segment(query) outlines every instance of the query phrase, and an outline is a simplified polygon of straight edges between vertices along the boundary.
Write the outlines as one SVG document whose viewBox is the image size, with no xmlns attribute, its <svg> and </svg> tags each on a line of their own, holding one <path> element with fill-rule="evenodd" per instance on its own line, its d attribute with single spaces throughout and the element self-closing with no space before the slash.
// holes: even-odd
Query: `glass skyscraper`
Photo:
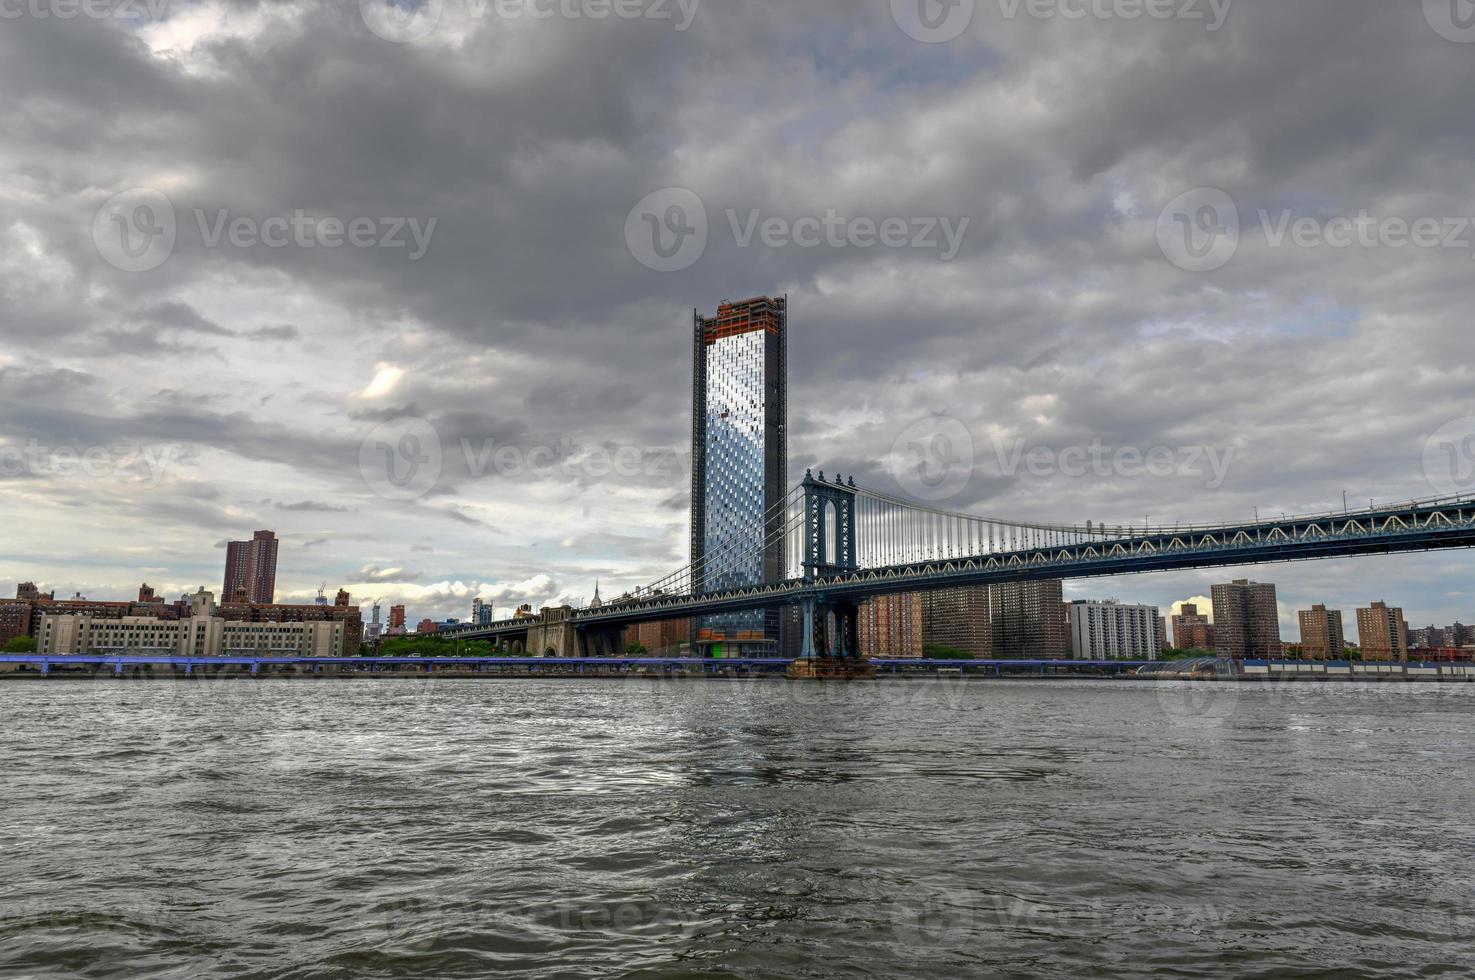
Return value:
<svg viewBox="0 0 1475 980">
<path fill-rule="evenodd" d="M 723 302 L 713 318 L 694 313 L 692 520 L 691 550 L 696 592 L 711 592 L 781 580 L 784 568 L 783 513 L 781 505 L 786 493 L 787 343 L 787 298 L 760 297 L 739 302 Z M 783 616 L 775 609 L 708 616 L 697 624 L 696 645 L 715 656 L 777 652 Z"/>
</svg>

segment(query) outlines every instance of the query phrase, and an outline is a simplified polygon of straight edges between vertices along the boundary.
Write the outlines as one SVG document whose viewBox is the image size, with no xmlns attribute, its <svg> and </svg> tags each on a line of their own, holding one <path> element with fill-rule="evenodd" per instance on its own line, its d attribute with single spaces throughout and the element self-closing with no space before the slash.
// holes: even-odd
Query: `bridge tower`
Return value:
<svg viewBox="0 0 1475 980">
<path fill-rule="evenodd" d="M 804 513 L 803 577 L 807 585 L 831 576 L 853 572 L 858 566 L 856 543 L 856 488 L 852 477 L 848 484 L 837 475 L 831 483 L 821 470 L 817 479 L 808 471 L 802 484 Z M 860 660 L 857 605 L 849 600 L 827 600 L 822 589 L 801 599 L 802 637 L 801 659 L 790 668 L 790 676 L 806 678 L 874 676 L 874 669 Z"/>
</svg>

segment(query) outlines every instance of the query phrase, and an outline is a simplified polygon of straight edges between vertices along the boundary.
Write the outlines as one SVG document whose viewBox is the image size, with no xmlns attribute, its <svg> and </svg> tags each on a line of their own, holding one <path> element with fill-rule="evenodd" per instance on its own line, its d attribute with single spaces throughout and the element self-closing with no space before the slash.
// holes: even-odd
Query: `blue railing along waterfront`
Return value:
<svg viewBox="0 0 1475 980">
<path fill-rule="evenodd" d="M 161 655 L 78 655 L 2 654 L 0 663 L 33 668 L 46 675 L 55 670 L 86 668 L 112 668 L 115 673 L 124 673 L 129 668 L 158 667 L 181 668 L 189 675 L 197 669 L 246 668 L 252 675 L 290 667 L 298 672 L 320 673 L 324 668 L 350 668 L 352 672 L 367 673 L 408 668 L 432 671 L 438 668 L 480 671 L 492 668 L 557 669 L 682 670 L 712 672 L 727 670 L 768 671 L 782 672 L 793 662 L 787 658 L 733 658 L 729 659 L 638 657 L 602 658 L 477 657 L 451 658 L 420 657 L 368 658 L 185 657 Z M 1052 669 L 1127 671 L 1144 665 L 1146 661 L 1024 660 L 1001 659 L 945 660 L 910 658 L 876 658 L 869 661 L 881 671 L 958 669 L 966 672 L 1041 671 Z"/>
</svg>

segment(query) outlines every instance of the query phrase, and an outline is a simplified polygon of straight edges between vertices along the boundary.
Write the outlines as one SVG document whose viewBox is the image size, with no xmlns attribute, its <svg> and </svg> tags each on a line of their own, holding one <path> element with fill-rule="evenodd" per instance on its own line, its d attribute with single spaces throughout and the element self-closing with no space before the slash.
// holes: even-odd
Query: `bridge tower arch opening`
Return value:
<svg viewBox="0 0 1475 980">
<path fill-rule="evenodd" d="M 804 533 L 803 576 L 809 584 L 852 573 L 858 568 L 856 507 L 857 491 L 853 478 L 847 483 L 839 475 L 829 482 L 821 470 L 817 478 L 808 471 L 802 484 L 804 503 Z M 858 608 L 854 602 L 842 599 L 825 599 L 822 590 L 801 600 L 803 635 L 801 658 L 805 660 L 858 660 Z"/>
<path fill-rule="evenodd" d="M 836 535 L 838 523 L 835 503 L 831 500 L 824 503 L 824 563 L 829 566 L 835 566 L 837 559 Z"/>
</svg>

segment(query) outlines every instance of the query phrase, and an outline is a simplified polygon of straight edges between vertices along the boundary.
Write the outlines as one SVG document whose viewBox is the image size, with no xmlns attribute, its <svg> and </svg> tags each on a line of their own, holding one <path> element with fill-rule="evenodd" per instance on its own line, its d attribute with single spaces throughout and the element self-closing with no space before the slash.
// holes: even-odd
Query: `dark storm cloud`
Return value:
<svg viewBox="0 0 1475 980">
<path fill-rule="evenodd" d="M 282 491 L 239 481 L 315 480 L 289 499 L 417 522 L 412 539 L 514 526 L 495 507 L 550 506 L 593 525 L 535 531 L 659 566 L 669 512 L 686 507 L 691 309 L 765 292 L 791 295 L 790 479 L 812 465 L 896 492 L 896 445 L 913 423 L 942 414 L 970 432 L 975 471 L 949 506 L 1030 517 L 1199 519 L 1332 505 L 1346 488 L 1359 498 L 1429 494 L 1419 457 L 1429 432 L 1475 410 L 1475 371 L 1465 357 L 1472 250 L 1270 247 L 1256 213 L 1457 217 L 1475 213 L 1468 186 L 1475 48 L 1438 37 L 1416 3 L 1239 0 L 1217 33 L 1200 23 L 1009 18 L 982 2 L 967 32 L 945 44 L 921 44 L 897 28 L 887 2 L 710 3 L 683 32 L 650 22 L 467 20 L 456 2 L 440 35 L 396 45 L 369 32 L 355 4 L 209 6 L 244 26 L 191 39 L 174 10 L 179 48 L 119 22 L 20 18 L 0 33 L 8 192 L 0 200 L 0 267 L 8 286 L 0 375 L 4 437 L 83 445 L 174 444 L 223 497 L 179 516 L 202 525 Z M 741 244 L 737 230 L 751 214 L 792 223 L 832 211 L 843 217 L 968 220 L 955 258 L 927 249 Z M 426 254 L 412 262 L 407 249 L 210 244 L 217 217 L 260 223 L 301 213 L 312 218 L 436 220 Z M 1246 225 L 1234 259 L 1212 273 L 1188 274 L 1164 259 L 1153 229 L 1166 202 L 1198 186 L 1226 191 Z M 104 261 L 89 234 L 94 213 L 115 192 L 140 185 L 167 191 L 179 226 L 172 255 L 151 272 L 123 272 Z M 408 416 L 429 420 L 442 443 L 440 479 L 417 504 L 372 499 L 358 473 L 361 440 L 377 425 Z M 626 218 L 642 196 L 666 186 L 690 187 L 705 204 L 710 242 L 692 267 L 668 275 L 642 266 L 625 241 Z M 1036 475 L 1009 461 L 1014 451 L 1092 446 L 1234 452 L 1222 485 L 1191 475 Z M 640 494 L 639 534 L 583 508 L 605 491 Z M 184 493 L 165 486 L 128 512 L 161 519 Z M 402 373 L 381 393 L 367 387 L 380 363 Z M 505 567 L 529 578 L 542 569 L 521 555 Z M 364 562 L 345 551 L 345 575 Z"/>
</svg>

